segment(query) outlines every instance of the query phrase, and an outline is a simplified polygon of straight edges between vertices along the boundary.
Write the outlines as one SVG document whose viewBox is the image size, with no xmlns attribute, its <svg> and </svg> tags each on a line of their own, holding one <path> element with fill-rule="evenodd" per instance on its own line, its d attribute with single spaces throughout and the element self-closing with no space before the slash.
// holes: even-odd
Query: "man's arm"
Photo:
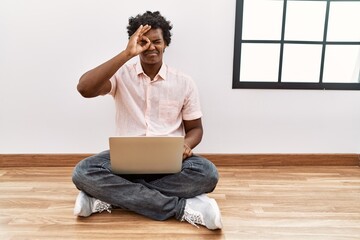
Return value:
<svg viewBox="0 0 360 240">
<path fill-rule="evenodd" d="M 203 133 L 203 130 L 201 118 L 197 119 L 188 121 L 183 120 L 185 131 L 184 148 L 183 159 L 185 159 L 188 157 L 192 156 L 192 149 L 196 147 L 201 141 Z"/>
<path fill-rule="evenodd" d="M 111 89 L 111 83 L 109 80 L 116 72 L 120 67 L 124 65 L 127 61 L 136 56 L 147 49 L 150 45 L 150 40 L 143 35 L 150 30 L 151 26 L 147 25 L 143 26 L 141 25 L 137 30 L 130 38 L 126 49 L 111 59 L 95 68 L 89 71 L 82 75 L 77 86 L 77 89 L 82 96 L 89 98 L 94 97 L 108 93 Z"/>
</svg>

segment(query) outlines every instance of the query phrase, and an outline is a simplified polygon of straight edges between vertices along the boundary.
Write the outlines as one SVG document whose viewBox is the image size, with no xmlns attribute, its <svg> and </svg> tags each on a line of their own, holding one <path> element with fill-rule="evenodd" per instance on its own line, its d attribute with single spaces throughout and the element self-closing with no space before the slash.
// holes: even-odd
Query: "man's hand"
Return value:
<svg viewBox="0 0 360 240">
<path fill-rule="evenodd" d="M 138 55 L 149 48 L 151 42 L 150 41 L 144 34 L 148 32 L 151 28 L 151 26 L 149 25 L 144 25 L 146 26 L 141 25 L 134 34 L 130 37 L 127 47 L 125 51 L 132 57 L 134 57 Z"/>
<path fill-rule="evenodd" d="M 193 155 L 192 150 L 188 145 L 184 143 L 184 146 L 183 159 L 184 160 L 187 158 L 192 156 Z"/>
</svg>

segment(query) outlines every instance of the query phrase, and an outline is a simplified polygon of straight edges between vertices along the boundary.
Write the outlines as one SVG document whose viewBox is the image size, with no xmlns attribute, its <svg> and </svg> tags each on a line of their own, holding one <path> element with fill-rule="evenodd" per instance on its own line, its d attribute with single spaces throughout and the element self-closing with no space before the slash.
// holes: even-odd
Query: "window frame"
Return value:
<svg viewBox="0 0 360 240">
<path fill-rule="evenodd" d="M 281 40 L 243 40 L 242 37 L 243 13 L 243 9 L 244 0 L 236 0 L 235 32 L 234 43 L 233 74 L 233 79 L 232 88 L 236 89 L 308 89 L 335 90 L 360 90 L 360 83 L 332 83 L 322 82 L 326 48 L 327 45 L 360 45 L 360 41 L 358 42 L 350 41 L 346 42 L 342 41 L 326 41 L 329 16 L 330 3 L 335 2 L 340 0 L 302 0 L 305 1 L 326 1 L 326 8 L 323 41 L 304 41 L 284 40 L 286 15 L 286 9 L 288 0 L 283 0 L 283 12 L 282 21 Z M 280 44 L 280 54 L 279 63 L 278 80 L 277 82 L 245 81 L 240 81 L 241 47 L 243 43 L 266 43 L 273 43 Z M 284 44 L 315 44 L 322 45 L 322 53 L 321 58 L 319 82 L 281 82 L 281 77 L 283 61 L 283 54 Z M 355 2 L 360 0 L 351 0 Z"/>
</svg>

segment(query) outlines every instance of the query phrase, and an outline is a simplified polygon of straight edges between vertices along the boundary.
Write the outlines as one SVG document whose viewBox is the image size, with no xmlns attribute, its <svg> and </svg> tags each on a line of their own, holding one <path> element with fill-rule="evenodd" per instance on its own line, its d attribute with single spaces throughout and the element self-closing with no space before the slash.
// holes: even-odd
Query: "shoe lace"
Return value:
<svg viewBox="0 0 360 240">
<path fill-rule="evenodd" d="M 205 225 L 202 214 L 189 208 L 186 206 L 185 208 L 183 218 L 182 216 L 181 221 L 185 221 L 185 220 L 192 225 L 198 228 L 199 228 L 199 226 L 195 224 L 198 224 Z"/>
<path fill-rule="evenodd" d="M 111 213 L 111 205 L 102 201 L 98 200 L 97 200 L 95 204 L 95 211 L 100 213 L 104 211 L 105 210 L 110 213 Z"/>
</svg>

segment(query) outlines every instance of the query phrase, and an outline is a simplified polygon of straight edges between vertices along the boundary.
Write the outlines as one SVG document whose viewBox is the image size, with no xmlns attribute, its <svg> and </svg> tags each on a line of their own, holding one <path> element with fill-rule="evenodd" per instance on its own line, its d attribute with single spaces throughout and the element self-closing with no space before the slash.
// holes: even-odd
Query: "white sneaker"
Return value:
<svg viewBox="0 0 360 240">
<path fill-rule="evenodd" d="M 93 213 L 95 213 L 99 212 L 100 213 L 105 210 L 111 213 L 111 205 L 102 201 L 99 200 L 91 197 L 82 191 L 81 190 L 77 197 L 75 204 L 74 211 L 74 215 L 76 216 L 87 217 L 89 216 Z"/>
<path fill-rule="evenodd" d="M 199 227 L 195 224 L 200 224 L 207 227 L 209 229 L 213 230 L 222 228 L 221 214 L 218 206 L 215 199 L 209 198 L 204 194 L 193 198 L 187 199 L 184 211 L 184 215 L 182 216 L 181 221 L 186 221 L 197 227 Z"/>
</svg>

